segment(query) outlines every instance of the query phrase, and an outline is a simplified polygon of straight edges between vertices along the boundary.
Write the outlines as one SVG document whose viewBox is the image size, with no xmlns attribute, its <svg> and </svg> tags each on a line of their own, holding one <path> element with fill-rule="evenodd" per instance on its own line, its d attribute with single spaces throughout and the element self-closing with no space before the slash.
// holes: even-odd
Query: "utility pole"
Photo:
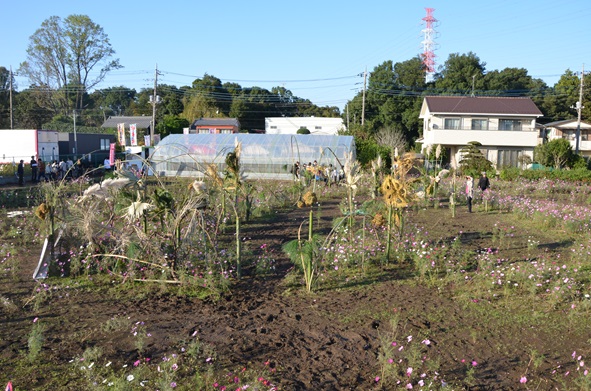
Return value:
<svg viewBox="0 0 591 391">
<path fill-rule="evenodd" d="M 577 101 L 575 107 L 578 113 L 577 127 L 575 135 L 576 142 L 575 143 L 575 154 L 579 154 L 580 137 L 581 115 L 582 108 L 585 108 L 582 105 L 583 94 L 584 76 L 584 63 L 581 74 L 580 81 L 579 101 Z"/>
<path fill-rule="evenodd" d="M 347 130 L 349 133 L 350 129 L 350 125 L 349 108 L 349 104 L 347 104 L 346 108 L 347 124 Z"/>
<path fill-rule="evenodd" d="M 363 74 L 364 76 L 364 82 L 362 100 L 362 112 L 361 123 L 362 127 L 364 125 L 365 111 L 365 102 L 366 88 L 367 74 L 367 70 L 366 68 Z"/>
<path fill-rule="evenodd" d="M 73 126 L 74 134 L 74 152 L 73 150 L 74 157 L 75 159 L 78 152 L 77 147 L 77 132 L 76 125 L 77 123 L 76 118 L 77 112 L 75 108 L 73 111 L 73 122 L 74 128 Z"/>
<path fill-rule="evenodd" d="M 160 98 L 157 94 L 157 88 L 158 72 L 157 65 L 156 63 L 153 93 L 154 94 L 150 98 L 150 102 L 153 106 L 152 117 L 152 121 L 150 129 L 150 146 L 153 147 L 154 145 L 154 135 L 156 123 L 156 105 L 160 102 Z"/>
<path fill-rule="evenodd" d="M 13 82 L 12 84 L 13 77 L 12 68 L 10 65 L 9 84 L 10 88 L 9 89 L 9 100 L 10 120 L 10 129 L 13 129 L 13 109 L 12 98 Z"/>
</svg>

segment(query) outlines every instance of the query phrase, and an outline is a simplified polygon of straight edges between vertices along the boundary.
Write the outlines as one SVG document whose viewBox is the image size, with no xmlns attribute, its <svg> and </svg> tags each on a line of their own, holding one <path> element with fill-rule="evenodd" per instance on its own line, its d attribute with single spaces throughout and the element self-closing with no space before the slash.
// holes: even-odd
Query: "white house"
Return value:
<svg viewBox="0 0 591 391">
<path fill-rule="evenodd" d="M 265 120 L 265 134 L 296 134 L 298 130 L 303 127 L 309 130 L 310 134 L 325 135 L 336 135 L 340 132 L 344 131 L 345 127 L 342 118 L 315 117 L 267 117 Z"/>
<path fill-rule="evenodd" d="M 579 151 L 582 156 L 591 156 L 591 124 L 586 122 L 581 121 L 579 124 L 577 119 L 565 120 L 557 121 L 545 124 L 544 127 L 546 131 L 546 135 L 549 141 L 555 139 L 564 138 L 570 141 L 573 151 L 576 151 L 576 135 L 577 127 L 579 127 Z"/>
<path fill-rule="evenodd" d="M 422 141 L 424 147 L 440 145 L 447 149 L 451 167 L 456 168 L 461 158 L 460 150 L 470 142 L 475 141 L 483 144 L 480 148 L 486 158 L 498 168 L 518 165 L 520 156 L 527 155 L 533 158 L 533 148 L 542 142 L 536 124 L 536 119 L 543 115 L 532 100 L 527 97 L 439 96 L 429 96 L 424 98 L 419 118 L 423 119 L 423 136 Z"/>
</svg>

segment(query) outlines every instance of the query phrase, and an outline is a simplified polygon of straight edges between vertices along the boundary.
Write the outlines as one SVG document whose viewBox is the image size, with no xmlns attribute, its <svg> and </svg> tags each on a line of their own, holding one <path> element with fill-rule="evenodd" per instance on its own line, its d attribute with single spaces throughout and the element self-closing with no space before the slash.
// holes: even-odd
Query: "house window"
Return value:
<svg viewBox="0 0 591 391">
<path fill-rule="evenodd" d="M 272 126 L 274 125 L 270 126 L 270 129 L 277 129 L 277 126 Z"/>
<path fill-rule="evenodd" d="M 445 130 L 446 129 L 460 129 L 460 118 L 445 118 L 444 123 Z"/>
<path fill-rule="evenodd" d="M 201 134 L 210 134 L 210 130 L 208 129 L 200 128 L 202 129 L 198 129 L 198 133 Z"/>
<path fill-rule="evenodd" d="M 110 148 L 110 139 L 100 139 L 100 149 L 103 150 L 109 150 Z"/>
<path fill-rule="evenodd" d="M 511 130 L 518 131 L 522 130 L 522 125 L 520 120 L 504 119 L 500 119 L 499 122 L 499 130 Z"/>
<path fill-rule="evenodd" d="M 232 130 L 230 129 L 220 129 L 219 132 L 221 134 L 231 134 L 232 132 Z"/>
<path fill-rule="evenodd" d="M 320 130 L 323 128 L 320 126 L 315 126 L 315 130 Z"/>
<path fill-rule="evenodd" d="M 497 159 L 497 168 L 512 167 L 518 167 L 519 163 L 519 157 L 523 151 L 515 149 L 507 149 L 505 150 L 498 150 Z"/>
<path fill-rule="evenodd" d="M 488 130 L 488 120 L 486 119 L 472 119 L 471 122 L 471 129 L 474 130 Z"/>
</svg>

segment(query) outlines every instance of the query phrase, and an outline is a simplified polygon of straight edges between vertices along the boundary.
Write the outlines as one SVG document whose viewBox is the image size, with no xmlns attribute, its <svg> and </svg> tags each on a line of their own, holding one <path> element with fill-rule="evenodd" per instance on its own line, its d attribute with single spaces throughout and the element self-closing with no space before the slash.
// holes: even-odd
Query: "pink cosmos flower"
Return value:
<svg viewBox="0 0 591 391">
<path fill-rule="evenodd" d="M 522 384 L 527 382 L 527 379 L 524 375 L 522 378 L 521 376 L 520 383 L 522 383 Z"/>
<path fill-rule="evenodd" d="M 376 383 L 380 381 L 380 377 L 378 375 L 377 377 L 376 375 L 375 380 Z"/>
</svg>

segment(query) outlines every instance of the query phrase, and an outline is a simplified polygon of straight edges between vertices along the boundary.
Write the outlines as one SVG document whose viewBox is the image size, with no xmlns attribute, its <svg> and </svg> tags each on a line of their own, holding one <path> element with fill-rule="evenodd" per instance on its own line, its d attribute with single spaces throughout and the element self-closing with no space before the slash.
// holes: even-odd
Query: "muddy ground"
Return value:
<svg viewBox="0 0 591 391">
<path fill-rule="evenodd" d="M 29 303 L 38 285 L 31 277 L 39 256 L 39 246 L 27 246 L 19 256 L 20 267 L 17 277 L 3 276 L 0 282 L 0 295 L 16 304 L 17 309 L 10 312 L 3 308 L 0 313 L 0 383 L 12 380 L 19 390 L 47 389 L 48 384 L 61 384 L 60 389 L 76 389 L 69 374 L 57 379 L 56 368 L 65 368 L 88 347 L 101 346 L 105 356 L 119 366 L 136 361 L 138 355 L 129 332 L 106 333 L 104 326 L 110 319 L 121 317 L 143 322 L 150 333 L 144 357 L 157 357 L 174 352 L 195 335 L 214 348 L 219 361 L 236 366 L 267 363 L 276 369 L 273 379 L 279 390 L 361 390 L 378 389 L 380 336 L 390 331 L 383 314 L 396 313 L 400 316 L 400 337 L 428 335 L 431 343 L 428 347 L 428 356 L 439 361 L 439 380 L 450 384 L 449 389 L 498 390 L 526 389 L 519 383 L 533 348 L 546 358 L 538 370 L 538 382 L 535 388 L 541 390 L 560 389 L 550 374 L 558 359 L 569 356 L 574 347 L 586 344 L 588 333 L 550 332 L 536 324 L 505 325 L 502 329 L 488 327 L 481 319 L 466 314 L 464 307 L 449 292 L 413 282 L 402 273 L 393 273 L 381 282 L 356 284 L 338 290 L 323 290 L 310 294 L 285 283 L 285 276 L 293 266 L 281 250 L 281 244 L 296 238 L 298 227 L 307 217 L 307 210 L 292 209 L 244 226 L 245 246 L 255 250 L 266 243 L 277 256 L 277 272 L 273 276 L 262 278 L 247 275 L 218 300 L 181 297 L 154 290 L 154 294 L 141 296 L 104 294 L 107 290 L 54 292 L 46 304 L 35 310 Z M 453 220 L 447 208 L 414 211 L 408 217 L 408 227 L 423 226 L 434 237 L 448 238 L 459 234 L 464 244 L 474 249 L 490 247 L 492 227 L 505 217 L 501 214 L 478 211 L 470 214 L 460 206 Z M 47 326 L 42 352 L 45 365 L 28 377 L 20 377 L 15 365 L 27 349 L 27 340 L 34 318 L 42 319 Z M 329 231 L 332 218 L 341 214 L 338 206 L 340 198 L 321 200 L 322 216 L 318 230 L 325 233 Z M 509 239 L 515 242 L 500 252 L 499 257 L 517 260 L 525 258 L 527 233 L 523 232 Z M 560 245 L 538 233 L 545 251 L 561 251 Z M 478 360 L 470 387 L 464 382 L 469 361 Z"/>
</svg>

